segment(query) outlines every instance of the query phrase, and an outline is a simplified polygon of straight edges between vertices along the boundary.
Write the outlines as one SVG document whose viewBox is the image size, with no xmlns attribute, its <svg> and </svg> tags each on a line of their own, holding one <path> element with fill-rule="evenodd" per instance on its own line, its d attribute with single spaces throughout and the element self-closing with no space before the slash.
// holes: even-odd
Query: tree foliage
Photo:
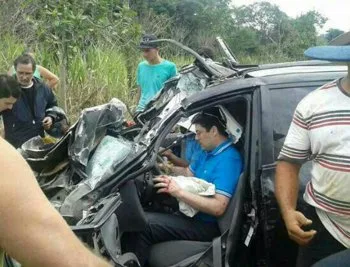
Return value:
<svg viewBox="0 0 350 267">
<path fill-rule="evenodd" d="M 325 39 L 329 42 L 334 39 L 340 35 L 344 33 L 344 31 L 338 29 L 332 28 L 328 30 L 325 36 Z"/>
<path fill-rule="evenodd" d="M 223 37 L 235 53 L 249 54 L 276 53 L 282 54 L 293 59 L 301 57 L 303 50 L 310 46 L 333 39 L 343 31 L 336 29 L 330 29 L 322 40 L 317 31 L 323 26 L 327 19 L 316 11 L 309 11 L 295 18 L 291 18 L 277 6 L 266 1 L 234 8 L 230 0 L 87 0 L 83 1 L 73 0 L 62 1 L 54 0 L 16 0 L 10 1 L 0 0 L 2 5 L 0 23 L 0 33 L 12 33 L 24 39 L 28 43 L 38 43 L 53 47 L 57 47 L 59 51 L 64 47 L 68 54 L 74 54 L 79 51 L 101 42 L 111 46 L 124 47 L 125 51 L 130 54 L 135 53 L 141 32 L 155 33 L 160 37 L 172 38 L 196 49 L 204 45 L 213 45 L 216 36 Z"/>
</svg>

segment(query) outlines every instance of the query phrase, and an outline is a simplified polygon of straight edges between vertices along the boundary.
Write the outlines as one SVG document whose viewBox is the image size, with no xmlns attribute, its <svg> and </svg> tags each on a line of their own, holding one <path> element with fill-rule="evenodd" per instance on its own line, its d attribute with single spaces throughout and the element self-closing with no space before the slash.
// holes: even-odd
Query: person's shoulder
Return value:
<svg viewBox="0 0 350 267">
<path fill-rule="evenodd" d="M 307 94 L 299 103 L 297 109 L 300 112 L 304 112 L 314 108 L 316 106 L 317 106 L 325 101 L 328 101 L 329 97 L 333 94 L 335 90 L 338 90 L 338 81 L 336 80 L 325 84 Z"/>
<path fill-rule="evenodd" d="M 328 97 L 330 93 L 333 93 L 335 89 L 336 91 L 338 88 L 337 80 L 336 80 L 325 84 L 316 89 L 312 91 L 304 97 L 301 101 L 301 103 L 305 102 L 307 104 L 314 102 L 318 103 L 320 97 L 321 98 Z"/>
<path fill-rule="evenodd" d="M 148 61 L 143 60 L 145 61 L 142 61 L 138 64 L 137 69 L 140 70 L 147 68 L 149 65 L 147 62 Z"/>
<path fill-rule="evenodd" d="M 147 61 L 145 60 L 141 61 L 138 65 L 138 67 L 146 66 L 149 65 Z"/>
<path fill-rule="evenodd" d="M 232 144 L 231 144 L 227 150 L 227 154 L 231 157 L 237 159 L 241 159 L 241 155 L 237 148 Z"/>
<path fill-rule="evenodd" d="M 34 80 L 34 84 L 37 90 L 41 90 L 45 91 L 50 92 L 51 90 L 48 86 L 47 84 L 38 78 L 36 77 L 34 77 L 33 80 Z"/>
<path fill-rule="evenodd" d="M 176 64 L 171 61 L 167 60 L 163 60 L 162 64 L 172 68 L 175 67 L 176 69 Z"/>
<path fill-rule="evenodd" d="M 233 144 L 230 144 L 229 146 L 220 153 L 219 154 L 219 158 L 222 160 L 228 159 L 230 160 L 239 159 L 240 161 L 241 157 L 240 153 L 237 149 Z"/>
</svg>

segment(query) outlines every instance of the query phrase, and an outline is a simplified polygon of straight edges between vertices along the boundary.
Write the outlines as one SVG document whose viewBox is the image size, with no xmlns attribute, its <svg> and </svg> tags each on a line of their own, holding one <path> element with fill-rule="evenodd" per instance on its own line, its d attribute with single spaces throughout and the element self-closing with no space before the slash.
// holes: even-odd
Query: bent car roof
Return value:
<svg viewBox="0 0 350 267">
<path fill-rule="evenodd" d="M 264 77 L 274 75 L 282 75 L 296 73 L 302 73 L 323 72 L 337 72 L 346 71 L 346 66 L 342 66 L 338 65 L 340 66 L 303 66 L 289 67 L 274 69 L 259 70 L 257 71 L 249 72 L 249 76 L 256 77 Z"/>
<path fill-rule="evenodd" d="M 272 65 L 264 65 L 251 71 L 245 71 L 245 77 L 236 78 L 232 78 L 198 93 L 190 96 L 182 101 L 182 105 L 185 110 L 197 102 L 212 98 L 212 97 L 231 93 L 234 91 L 242 90 L 259 86 L 277 84 L 311 82 L 313 81 L 318 82 L 326 82 L 332 79 L 336 79 L 346 75 L 347 71 L 346 66 L 338 65 L 330 65 L 329 62 L 319 62 L 312 66 L 308 65 L 311 62 L 305 61 L 307 62 L 297 62 L 293 63 L 288 66 L 289 63 L 276 64 Z"/>
</svg>

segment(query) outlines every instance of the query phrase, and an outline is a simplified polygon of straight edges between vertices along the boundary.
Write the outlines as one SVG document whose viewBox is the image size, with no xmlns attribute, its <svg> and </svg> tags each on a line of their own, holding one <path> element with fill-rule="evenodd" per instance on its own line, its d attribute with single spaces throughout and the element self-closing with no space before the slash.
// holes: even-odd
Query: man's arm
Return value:
<svg viewBox="0 0 350 267">
<path fill-rule="evenodd" d="M 311 224 L 313 222 L 308 219 L 300 212 L 296 210 L 299 187 L 299 173 L 301 165 L 306 162 L 311 152 L 311 141 L 309 137 L 308 121 L 305 118 L 309 112 L 308 110 L 309 106 L 307 101 L 302 100 L 298 105 L 295 112 L 287 135 L 279 156 L 279 161 L 277 165 L 275 181 L 275 194 L 290 238 L 301 245 L 307 244 L 317 232 L 313 230 L 309 231 L 303 231 L 302 226 Z"/>
<path fill-rule="evenodd" d="M 307 218 L 300 212 L 296 210 L 297 201 L 299 188 L 299 173 L 301 165 L 283 161 L 282 161 L 277 164 L 275 183 L 275 194 L 284 220 L 290 237 L 292 239 L 296 242 L 301 245 L 305 245 L 313 238 L 316 233 L 316 230 L 305 231 L 300 227 L 312 224 L 312 221 Z"/>
<path fill-rule="evenodd" d="M 185 160 L 181 158 L 176 156 L 171 150 L 166 150 L 162 155 L 167 157 L 169 161 L 170 161 L 176 166 L 185 168 L 189 166 L 189 163 Z"/>
<path fill-rule="evenodd" d="M 220 194 L 216 194 L 212 197 L 206 197 L 194 194 L 186 191 L 180 188 L 176 182 L 170 177 L 166 176 L 161 176 L 154 179 L 155 182 L 158 182 L 155 185 L 156 188 L 160 188 L 157 193 L 167 193 L 189 205 L 195 209 L 208 214 L 218 217 L 222 216 L 226 210 L 227 206 L 229 202 L 230 198 Z"/>
<path fill-rule="evenodd" d="M 46 109 L 48 109 L 58 105 L 56 97 L 50 88 L 45 85 L 47 92 L 47 96 L 48 98 Z"/>
<path fill-rule="evenodd" d="M 277 200 L 280 207 L 283 218 L 292 210 L 296 211 L 296 206 L 297 202 L 299 187 L 299 178 L 300 164 L 294 164 L 284 161 L 279 161 L 277 165 L 276 171 L 275 184 L 275 195 Z"/>
<path fill-rule="evenodd" d="M 8 76 L 13 76 L 14 72 L 14 66 L 11 66 L 8 71 L 8 73 L 7 71 Z"/>
<path fill-rule="evenodd" d="M 195 209 L 208 214 L 218 217 L 222 216 L 226 210 L 228 204 L 230 199 L 224 195 L 216 194 L 212 197 L 206 197 L 198 195 L 182 190 L 181 190 L 173 197 L 175 197 L 179 200 L 189 205 Z"/>
<path fill-rule="evenodd" d="M 10 146 L 7 142 L 0 138 L 0 165 L 1 173 L 0 186 L 1 190 L 0 199 L 0 247 L 24 266 L 29 267 L 42 267 L 46 266 L 57 267 L 63 266 L 70 267 L 85 266 L 104 267 L 111 266 L 91 253 L 75 236 L 61 216 L 51 205 L 39 187 L 28 165 L 15 149 Z"/>
<path fill-rule="evenodd" d="M 42 66 L 37 66 L 39 70 L 40 74 L 50 88 L 53 89 L 56 87 L 59 81 L 59 78 L 53 73 L 44 67 Z"/>
<path fill-rule="evenodd" d="M 53 107 L 58 106 L 56 97 L 55 96 L 51 89 L 46 85 L 44 84 L 47 95 L 47 101 L 46 110 Z M 51 128 L 54 122 L 57 118 L 52 115 L 53 114 L 48 115 L 46 111 L 45 113 L 46 113 L 45 117 L 42 122 L 43 122 L 43 126 L 45 130 L 47 130 Z"/>
<path fill-rule="evenodd" d="M 182 167 L 174 166 L 170 166 L 170 170 L 172 174 L 176 176 L 180 176 L 193 177 L 194 175 L 190 170 L 188 167 Z"/>
</svg>

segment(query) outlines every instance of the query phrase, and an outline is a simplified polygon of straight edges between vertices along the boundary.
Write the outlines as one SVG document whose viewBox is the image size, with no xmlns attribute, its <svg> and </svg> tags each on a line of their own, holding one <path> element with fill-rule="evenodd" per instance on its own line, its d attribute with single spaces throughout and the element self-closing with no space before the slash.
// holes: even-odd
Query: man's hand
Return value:
<svg viewBox="0 0 350 267">
<path fill-rule="evenodd" d="M 172 151 L 169 149 L 165 150 L 163 153 L 162 151 L 162 156 L 164 156 L 168 158 L 169 159 L 174 155 Z"/>
<path fill-rule="evenodd" d="M 301 212 L 293 210 L 291 210 L 285 214 L 285 218 L 284 218 L 288 233 L 290 238 L 296 242 L 300 245 L 305 245 L 309 243 L 315 235 L 317 232 L 314 230 L 305 231 L 300 227 L 304 226 L 311 225 L 312 221 L 311 220 L 306 218 Z"/>
<path fill-rule="evenodd" d="M 161 170 L 167 174 L 170 174 L 172 171 L 172 164 L 165 162 L 163 163 L 159 163 L 158 165 Z"/>
<path fill-rule="evenodd" d="M 43 120 L 43 126 L 45 130 L 47 130 L 51 128 L 53 122 L 52 118 L 48 116 L 49 117 L 45 117 Z"/>
<path fill-rule="evenodd" d="M 153 180 L 155 183 L 154 187 L 157 188 L 159 188 L 157 192 L 158 193 L 167 193 L 174 197 L 180 196 L 179 195 L 182 189 L 179 186 L 172 177 L 171 177 L 163 175 L 155 178 Z"/>
</svg>

